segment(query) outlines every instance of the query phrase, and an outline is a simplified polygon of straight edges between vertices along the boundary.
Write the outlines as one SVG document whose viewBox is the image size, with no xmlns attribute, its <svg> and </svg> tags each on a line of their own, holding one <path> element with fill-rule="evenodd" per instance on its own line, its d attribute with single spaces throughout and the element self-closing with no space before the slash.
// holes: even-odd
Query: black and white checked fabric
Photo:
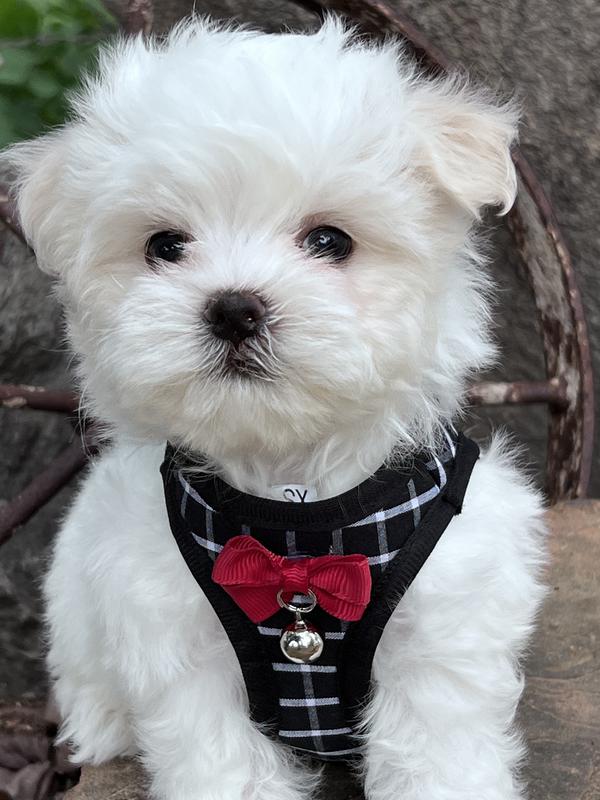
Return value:
<svg viewBox="0 0 600 800">
<path fill-rule="evenodd" d="M 417 456 L 409 464 L 391 469 L 384 468 L 354 489 L 336 498 L 302 504 L 258 498 L 237 491 L 215 476 L 192 475 L 184 460 L 169 447 L 163 467 L 167 504 L 173 532 L 189 567 L 217 611 L 240 658 L 241 644 L 236 639 L 250 634 L 248 625 L 255 627 L 258 668 L 268 671 L 265 683 L 276 696 L 278 737 L 291 746 L 323 759 L 347 759 L 361 750 L 340 690 L 340 672 L 352 654 L 343 648 L 349 630 L 355 623 L 345 623 L 317 608 L 307 617 L 317 628 L 325 640 L 323 655 L 313 664 L 293 664 L 283 656 L 279 643 L 282 630 L 294 620 L 288 611 L 282 610 L 260 625 L 254 626 L 210 578 L 213 563 L 227 541 L 241 534 L 251 535 L 274 553 L 292 558 L 309 556 L 363 554 L 368 557 L 374 584 L 425 517 L 431 504 L 443 491 L 455 462 L 457 433 L 448 431 L 446 443 L 436 455 Z M 235 615 L 244 617 L 245 627 Z"/>
</svg>

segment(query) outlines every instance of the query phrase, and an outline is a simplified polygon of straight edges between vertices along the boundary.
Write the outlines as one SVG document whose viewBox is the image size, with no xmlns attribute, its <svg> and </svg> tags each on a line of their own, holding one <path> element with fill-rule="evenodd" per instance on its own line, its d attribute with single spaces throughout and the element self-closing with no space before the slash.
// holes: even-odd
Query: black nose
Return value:
<svg viewBox="0 0 600 800">
<path fill-rule="evenodd" d="M 237 343 L 256 334 L 266 314 L 265 305 L 257 295 L 251 293 L 237 292 L 228 292 L 219 295 L 208 301 L 203 316 L 210 326 L 214 335 L 222 339 Z"/>
</svg>

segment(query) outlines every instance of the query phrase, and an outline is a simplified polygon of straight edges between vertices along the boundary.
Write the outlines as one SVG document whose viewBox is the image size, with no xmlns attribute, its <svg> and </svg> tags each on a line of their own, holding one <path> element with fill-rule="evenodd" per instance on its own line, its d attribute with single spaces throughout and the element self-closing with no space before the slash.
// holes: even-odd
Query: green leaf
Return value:
<svg viewBox="0 0 600 800">
<path fill-rule="evenodd" d="M 15 130 L 14 123 L 15 115 L 13 109 L 13 102 L 8 98 L 4 97 L 0 97 L 0 149 L 16 139 L 19 133 Z"/>
<path fill-rule="evenodd" d="M 42 36 L 52 35 L 60 36 L 66 38 L 73 38 L 84 31 L 79 19 L 63 13 L 48 13 L 42 18 L 41 31 Z"/>
<path fill-rule="evenodd" d="M 42 99 L 48 99 L 54 97 L 62 92 L 62 87 L 56 77 L 47 70 L 43 71 L 38 69 L 33 71 L 30 75 L 27 81 L 27 89 L 36 97 Z"/>
<path fill-rule="evenodd" d="M 62 46 L 62 52 L 54 55 L 54 64 L 61 75 L 70 80 L 80 72 L 83 64 L 87 62 L 88 52 L 82 52 L 81 46 L 74 43 L 67 43 Z"/>
<path fill-rule="evenodd" d="M 38 33 L 40 24 L 40 16 L 34 6 L 27 0 L 0 0 L 0 39 L 14 39 L 33 36 Z"/>
<path fill-rule="evenodd" d="M 65 92 L 77 84 L 81 71 L 93 65 L 93 57 L 98 45 L 90 37 L 99 41 L 116 26 L 116 21 L 103 7 L 101 0 L 0 0 L 0 141 L 4 144 L 9 141 L 39 133 L 44 127 L 59 124 L 64 121 L 67 108 Z M 42 43 L 38 40 L 46 37 L 51 41 Z M 13 43 L 15 39 L 23 39 L 23 43 Z"/>
<path fill-rule="evenodd" d="M 116 20 L 100 3 L 93 0 L 49 0 L 46 11 L 41 15 L 42 23 L 42 32 L 47 33 L 56 33 L 61 32 L 71 36 L 81 33 L 92 33 L 104 29 L 108 30 L 116 25 Z"/>
<path fill-rule="evenodd" d="M 20 138 L 17 131 L 15 131 L 14 127 L 9 118 L 5 117 L 0 117 L 0 150 Z"/>
<path fill-rule="evenodd" d="M 67 110 L 67 105 L 64 95 L 47 101 L 41 109 L 41 118 L 46 126 L 55 126 L 61 124 L 65 121 Z"/>
<path fill-rule="evenodd" d="M 26 49 L 4 49 L 0 51 L 0 85 L 16 85 L 24 83 L 37 63 L 38 59 L 38 55 L 30 50 Z"/>
<path fill-rule="evenodd" d="M 87 5 L 91 14 L 100 21 L 102 25 L 113 27 L 115 27 L 117 23 L 115 18 L 108 10 L 100 0 L 87 0 Z"/>
<path fill-rule="evenodd" d="M 35 135 L 40 132 L 43 126 L 43 122 L 37 107 L 31 103 L 28 99 L 21 97 L 14 100 L 11 114 L 9 120 L 13 127 L 15 132 L 15 139 L 28 138 Z"/>
</svg>

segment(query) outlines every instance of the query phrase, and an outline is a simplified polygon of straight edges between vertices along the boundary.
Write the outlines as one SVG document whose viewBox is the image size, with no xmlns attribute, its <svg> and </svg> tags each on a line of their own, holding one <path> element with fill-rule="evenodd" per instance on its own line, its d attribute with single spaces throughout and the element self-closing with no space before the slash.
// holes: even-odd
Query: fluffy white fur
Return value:
<svg viewBox="0 0 600 800">
<path fill-rule="evenodd" d="M 314 485 L 322 498 L 354 486 L 385 461 L 416 447 L 435 447 L 440 427 L 457 413 L 466 380 L 494 354 L 487 331 L 486 282 L 469 231 L 484 205 L 511 206 L 517 185 L 508 149 L 515 135 L 516 111 L 457 77 L 426 81 L 393 43 L 368 46 L 331 20 L 315 35 L 271 35 L 221 28 L 197 20 L 178 29 L 164 42 L 122 41 L 103 54 L 99 74 L 74 101 L 74 119 L 64 129 L 8 153 L 19 175 L 18 202 L 22 223 L 43 268 L 56 275 L 87 409 L 110 426 L 114 443 L 95 461 L 59 535 L 46 585 L 50 638 L 49 661 L 67 738 L 81 762 L 99 762 L 122 753 L 140 753 L 151 774 L 154 796 L 163 800 L 301 800 L 316 781 L 282 744 L 269 739 L 249 721 L 242 676 L 227 637 L 183 561 L 168 528 L 158 469 L 166 439 L 207 457 L 210 467 L 244 490 L 267 496 L 272 485 L 292 482 Z M 374 696 L 364 716 L 364 784 L 369 800 L 514 800 L 523 794 L 515 773 L 523 749 L 513 721 L 522 686 L 519 663 L 542 592 L 537 578 L 544 548 L 540 501 L 497 442 L 475 468 L 462 515 L 454 520 L 385 630 L 374 664 Z M 214 338 L 201 319 L 208 298 L 223 289 L 255 291 L 269 300 L 271 315 L 266 333 L 246 354 L 265 374 L 252 380 L 227 376 L 220 370 L 228 345 Z M 335 225 L 352 235 L 355 251 L 339 266 L 313 258 L 300 246 L 304 233 L 318 225 Z M 184 262 L 150 269 L 143 258 L 146 239 L 159 230 L 183 230 L 191 236 Z"/>
</svg>

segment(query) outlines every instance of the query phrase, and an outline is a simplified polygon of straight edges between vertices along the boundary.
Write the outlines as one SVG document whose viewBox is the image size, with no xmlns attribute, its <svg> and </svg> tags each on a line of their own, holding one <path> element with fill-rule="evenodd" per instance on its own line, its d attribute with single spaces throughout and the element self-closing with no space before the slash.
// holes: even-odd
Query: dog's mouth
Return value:
<svg viewBox="0 0 600 800">
<path fill-rule="evenodd" d="M 221 352 L 214 358 L 214 371 L 219 378 L 272 382 L 281 375 L 281 367 L 280 362 L 274 351 L 271 336 L 265 331 L 259 335 L 236 343 L 226 342 L 219 348 Z"/>
</svg>

